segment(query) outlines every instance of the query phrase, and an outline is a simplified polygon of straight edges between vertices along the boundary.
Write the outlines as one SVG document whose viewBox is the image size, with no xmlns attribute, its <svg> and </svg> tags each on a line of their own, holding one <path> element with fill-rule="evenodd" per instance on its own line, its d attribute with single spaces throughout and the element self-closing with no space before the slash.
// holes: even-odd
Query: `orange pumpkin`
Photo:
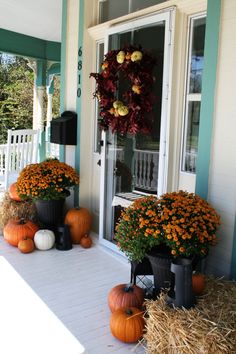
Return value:
<svg viewBox="0 0 236 354">
<path fill-rule="evenodd" d="M 13 200 L 17 201 L 21 201 L 21 199 L 17 191 L 17 183 L 15 182 L 16 183 L 12 183 L 9 188 L 9 197 Z"/>
<path fill-rule="evenodd" d="M 90 231 L 92 222 L 92 218 L 90 212 L 85 208 L 72 208 L 66 214 L 64 223 L 68 225 L 69 225 L 70 233 L 72 241 L 72 243 L 77 244 L 81 243 L 80 242 L 82 237 Z"/>
<path fill-rule="evenodd" d="M 144 290 L 136 285 L 132 285 L 120 284 L 111 289 L 108 296 L 108 304 L 111 311 L 112 312 L 113 312 L 118 309 L 124 307 L 132 307 L 141 308 L 144 300 Z"/>
<path fill-rule="evenodd" d="M 23 253 L 31 253 L 34 249 L 35 247 L 34 242 L 31 238 L 27 237 L 24 237 L 23 239 L 19 241 L 18 245 L 18 249 Z"/>
<path fill-rule="evenodd" d="M 110 329 L 113 336 L 123 342 L 128 343 L 133 343 L 138 341 L 143 335 L 143 331 L 145 323 L 144 321 L 143 314 L 138 308 L 132 307 L 127 308 L 122 308 L 117 310 L 111 315 L 110 322 Z"/>
<path fill-rule="evenodd" d="M 84 248 L 90 248 L 92 245 L 92 240 L 88 234 L 87 234 L 83 236 L 80 241 L 80 245 Z"/>
<path fill-rule="evenodd" d="M 36 224 L 31 221 L 23 219 L 12 219 L 14 220 L 9 220 L 8 222 L 3 229 L 3 232 L 4 238 L 7 242 L 13 246 L 18 246 L 19 241 L 26 237 L 33 239 L 36 232 L 39 228 L 37 224 Z"/>
<path fill-rule="evenodd" d="M 192 276 L 192 286 L 193 292 L 197 295 L 201 295 L 205 288 L 205 276 L 202 274 L 198 273 L 194 273 Z"/>
</svg>

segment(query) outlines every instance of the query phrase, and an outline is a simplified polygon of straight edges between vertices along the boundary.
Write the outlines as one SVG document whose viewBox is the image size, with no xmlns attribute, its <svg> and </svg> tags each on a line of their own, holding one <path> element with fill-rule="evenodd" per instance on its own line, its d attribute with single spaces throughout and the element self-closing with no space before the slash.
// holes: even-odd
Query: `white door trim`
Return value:
<svg viewBox="0 0 236 354">
<path fill-rule="evenodd" d="M 163 87 L 162 102 L 161 125 L 160 154 L 159 155 L 159 171 L 163 171 L 162 172 L 158 179 L 158 185 L 159 195 L 166 192 L 167 184 L 168 153 L 170 117 L 170 99 L 171 85 L 172 69 L 171 65 L 173 58 L 173 40 L 172 42 L 175 16 L 175 8 L 172 8 L 165 11 L 153 15 L 147 16 L 114 26 L 108 29 L 105 39 L 104 52 L 108 53 L 108 37 L 112 34 L 125 32 L 133 28 L 134 29 L 138 27 L 143 27 L 160 22 L 165 21 L 164 57 L 163 68 Z M 105 234 L 105 199 L 106 187 L 105 189 L 106 178 L 105 174 L 106 168 L 107 137 L 104 131 L 102 135 L 103 146 L 101 146 L 101 168 L 100 191 L 100 206 L 99 229 L 99 239 L 102 244 L 118 252 L 117 246 L 104 238 Z"/>
</svg>

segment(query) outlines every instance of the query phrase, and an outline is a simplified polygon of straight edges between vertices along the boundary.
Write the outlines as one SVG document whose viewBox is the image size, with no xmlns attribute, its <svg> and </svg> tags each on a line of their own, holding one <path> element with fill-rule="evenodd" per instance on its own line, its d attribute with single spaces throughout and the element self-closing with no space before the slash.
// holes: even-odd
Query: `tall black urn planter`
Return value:
<svg viewBox="0 0 236 354">
<path fill-rule="evenodd" d="M 167 302 L 177 307 L 183 307 L 187 309 L 192 307 L 196 304 L 196 300 L 192 290 L 192 260 L 185 258 L 177 258 L 171 262 L 171 271 L 174 275 L 174 288 L 169 294 Z"/>
<path fill-rule="evenodd" d="M 169 248 L 163 245 L 161 245 L 153 248 L 147 255 L 148 258 L 150 262 L 153 272 L 154 279 L 155 295 L 158 295 L 162 289 L 169 288 L 173 282 L 174 281 L 174 277 L 170 270 L 172 258 Z"/>
<path fill-rule="evenodd" d="M 36 208 L 39 222 L 43 225 L 42 226 L 55 232 L 57 228 L 57 226 L 63 223 L 63 211 L 64 207 L 65 199 L 61 199 L 57 200 L 36 200 L 35 203 Z"/>
</svg>

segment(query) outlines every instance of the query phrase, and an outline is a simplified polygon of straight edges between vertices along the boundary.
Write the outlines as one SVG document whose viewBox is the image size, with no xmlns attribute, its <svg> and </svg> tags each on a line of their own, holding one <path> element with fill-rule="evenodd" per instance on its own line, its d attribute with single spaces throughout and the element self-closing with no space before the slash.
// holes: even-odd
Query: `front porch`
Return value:
<svg viewBox="0 0 236 354">
<path fill-rule="evenodd" d="M 110 311 L 107 304 L 107 296 L 110 289 L 117 284 L 129 282 L 130 274 L 130 266 L 124 259 L 120 259 L 104 248 L 98 245 L 96 241 L 96 235 L 93 235 L 94 247 L 85 250 L 75 244 L 71 251 L 59 251 L 54 248 L 48 251 L 38 251 L 25 255 L 20 253 L 18 249 L 11 246 L 4 241 L 3 237 L 0 237 L 0 256 L 4 257 L 42 300 L 56 316 L 68 329 L 72 333 L 85 349 L 85 353 L 93 354 L 118 353 L 122 354 L 129 353 L 144 353 L 145 349 L 140 345 L 128 345 L 121 342 L 112 337 L 109 327 Z M 29 324 L 24 323 L 24 318 L 21 318 L 22 327 L 18 329 L 22 332 L 22 343 L 17 343 L 17 354 L 27 353 L 24 343 L 28 334 L 26 329 Z M 3 353 L 11 353 L 8 348 L 3 348 L 0 342 L 0 351 Z M 9 316 L 11 316 L 11 303 L 3 305 L 9 308 Z M 38 337 L 41 342 L 45 339 L 38 332 Z M 19 303 L 18 306 L 25 306 L 25 311 L 27 314 L 27 306 Z M 3 328 L 2 336 L 4 336 L 4 322 L 0 327 Z M 14 299 L 17 303 L 17 292 Z M 45 325 L 45 323 L 41 323 L 39 327 Z M 34 323 L 30 324 L 34 329 Z M 37 323 L 37 317 L 34 322 Z"/>
</svg>

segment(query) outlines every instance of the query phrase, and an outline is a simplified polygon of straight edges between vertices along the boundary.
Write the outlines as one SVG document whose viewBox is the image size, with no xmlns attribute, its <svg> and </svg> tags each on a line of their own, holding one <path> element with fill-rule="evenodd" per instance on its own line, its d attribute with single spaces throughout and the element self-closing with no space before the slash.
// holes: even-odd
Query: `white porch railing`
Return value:
<svg viewBox="0 0 236 354">
<path fill-rule="evenodd" d="M 6 159 L 5 159 L 7 147 L 7 144 L 1 144 L 0 147 L 0 176 L 3 176 L 5 172 L 5 163 Z M 59 158 L 59 145 L 55 144 L 50 144 L 50 154 L 47 155 L 51 157 L 55 157 Z"/>
<path fill-rule="evenodd" d="M 9 138 L 7 140 L 13 140 L 11 144 L 0 144 L 0 190 L 7 190 L 9 185 L 10 184 L 16 181 L 19 173 L 27 164 L 36 162 L 38 159 L 38 137 L 35 138 L 34 141 L 27 141 L 27 129 L 25 133 L 24 130 L 19 130 L 20 135 L 14 134 L 13 139 Z M 31 134 L 37 134 L 36 132 Z M 21 139 L 21 142 L 18 140 Z"/>
<path fill-rule="evenodd" d="M 133 182 L 132 184 L 132 188 L 140 192 L 153 193 L 157 193 L 158 173 L 159 155 L 159 151 L 134 149 L 133 152 L 132 170 L 130 172 L 132 175 Z M 116 148 L 116 159 L 120 161 L 120 162 L 124 162 L 124 150 L 120 148 Z M 116 188 L 116 192 L 122 192 L 121 183 L 121 176 L 116 175 L 116 183 L 115 181 Z"/>
<path fill-rule="evenodd" d="M 197 151 L 195 149 L 191 149 L 191 151 L 186 151 L 185 154 L 185 159 L 184 164 L 185 162 L 184 171 L 189 172 L 196 173 L 196 169 Z"/>
<path fill-rule="evenodd" d="M 145 192 L 157 192 L 158 171 L 159 155 L 159 151 L 143 150 L 134 149 L 134 188 Z"/>
</svg>

